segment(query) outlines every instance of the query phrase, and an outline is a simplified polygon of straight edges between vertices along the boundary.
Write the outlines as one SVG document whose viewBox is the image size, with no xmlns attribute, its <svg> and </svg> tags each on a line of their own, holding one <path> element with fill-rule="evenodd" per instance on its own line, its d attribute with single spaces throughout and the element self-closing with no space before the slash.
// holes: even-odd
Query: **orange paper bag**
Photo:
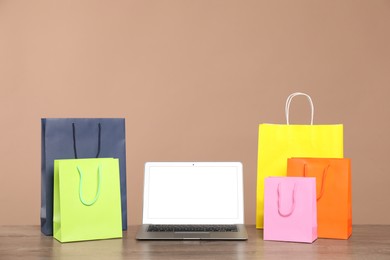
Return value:
<svg viewBox="0 0 390 260">
<path fill-rule="evenodd" d="M 321 238 L 348 239 L 352 233 L 352 221 L 351 176 L 351 163 L 350 159 L 344 158 L 289 158 L 287 168 L 287 176 L 298 177 L 316 177 L 317 203 L 318 233 L 318 237 Z"/>
</svg>

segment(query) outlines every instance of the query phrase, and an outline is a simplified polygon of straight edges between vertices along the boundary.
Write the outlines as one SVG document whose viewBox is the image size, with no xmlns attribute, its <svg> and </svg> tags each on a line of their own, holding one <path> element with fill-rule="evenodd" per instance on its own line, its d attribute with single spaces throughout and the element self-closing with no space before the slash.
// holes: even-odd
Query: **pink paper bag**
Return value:
<svg viewBox="0 0 390 260">
<path fill-rule="evenodd" d="M 269 177 L 265 179 L 264 200 L 264 240 L 299 242 L 311 243 L 317 239 L 317 215 L 316 192 L 316 180 L 312 177 Z"/>
</svg>

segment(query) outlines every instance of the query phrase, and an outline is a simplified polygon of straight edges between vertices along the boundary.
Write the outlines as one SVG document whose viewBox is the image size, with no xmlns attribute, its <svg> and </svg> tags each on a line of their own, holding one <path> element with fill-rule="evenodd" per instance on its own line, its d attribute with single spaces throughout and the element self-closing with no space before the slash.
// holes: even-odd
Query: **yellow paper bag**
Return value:
<svg viewBox="0 0 390 260">
<path fill-rule="evenodd" d="M 313 125 L 314 112 L 314 108 L 312 100 L 308 94 L 296 92 L 290 95 L 287 99 L 285 109 L 287 124 L 259 124 L 258 147 L 257 187 L 256 228 L 263 228 L 264 188 L 264 178 L 272 176 L 286 176 L 287 170 L 287 159 L 293 157 L 308 157 L 343 158 L 343 124 L 327 125 Z M 306 96 L 311 106 L 311 125 L 289 125 L 289 108 L 293 97 L 300 96 Z"/>
</svg>

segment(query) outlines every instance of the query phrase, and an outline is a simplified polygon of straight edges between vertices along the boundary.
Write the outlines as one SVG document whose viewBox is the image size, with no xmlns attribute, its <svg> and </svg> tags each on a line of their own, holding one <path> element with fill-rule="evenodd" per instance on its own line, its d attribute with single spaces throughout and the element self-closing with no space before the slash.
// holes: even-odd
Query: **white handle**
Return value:
<svg viewBox="0 0 390 260">
<path fill-rule="evenodd" d="M 311 125 L 313 125 L 314 113 L 314 106 L 311 97 L 307 94 L 299 92 L 295 92 L 288 96 L 287 101 L 286 99 L 285 112 L 287 125 L 289 125 L 289 114 L 290 104 L 292 100 L 295 96 L 303 96 L 307 97 L 308 100 L 311 106 Z"/>
</svg>

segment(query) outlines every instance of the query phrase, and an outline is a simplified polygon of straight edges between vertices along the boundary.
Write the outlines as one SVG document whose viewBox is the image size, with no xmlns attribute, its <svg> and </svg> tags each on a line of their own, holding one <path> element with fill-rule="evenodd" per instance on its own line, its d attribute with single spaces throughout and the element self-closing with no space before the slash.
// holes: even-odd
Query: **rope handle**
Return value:
<svg viewBox="0 0 390 260">
<path fill-rule="evenodd" d="M 277 203 L 278 207 L 278 212 L 280 216 L 285 217 L 289 217 L 293 212 L 295 208 L 295 190 L 296 184 L 294 183 L 292 198 L 292 205 L 289 212 L 285 214 L 281 212 L 280 197 L 281 197 L 280 186 L 281 183 L 278 184 L 277 193 L 278 199 Z"/>
<path fill-rule="evenodd" d="M 74 155 L 75 159 L 78 159 L 77 151 L 76 138 L 76 130 L 75 123 L 72 123 L 73 137 L 73 141 Z M 98 123 L 98 148 L 96 156 L 96 158 L 98 158 L 100 153 L 101 143 L 101 125 L 102 124 Z"/>
<path fill-rule="evenodd" d="M 328 170 L 330 166 L 328 163 L 327 167 L 325 167 L 323 171 L 322 176 L 321 186 L 320 193 L 317 197 L 317 201 L 319 201 L 322 197 L 324 193 L 324 186 L 326 185 L 324 185 L 328 171 Z M 307 177 L 307 164 L 304 164 L 304 169 L 303 176 L 306 177 Z"/>
<path fill-rule="evenodd" d="M 311 123 L 309 124 L 313 125 L 314 117 L 314 106 L 311 98 L 308 94 L 300 92 L 295 92 L 288 96 L 287 101 L 286 99 L 285 109 L 285 113 L 287 125 L 289 125 L 289 115 L 290 105 L 293 98 L 297 96 L 305 96 L 308 100 L 310 104 L 311 108 Z"/>
<path fill-rule="evenodd" d="M 92 201 L 88 202 L 85 200 L 84 200 L 82 191 L 83 179 L 83 174 L 82 170 L 80 166 L 77 166 L 77 169 L 79 173 L 79 180 L 80 178 L 79 187 L 79 197 L 82 204 L 86 206 L 90 206 L 94 204 L 97 200 L 99 198 L 101 187 L 101 165 L 99 165 L 98 168 L 98 182 L 96 195 Z"/>
</svg>

